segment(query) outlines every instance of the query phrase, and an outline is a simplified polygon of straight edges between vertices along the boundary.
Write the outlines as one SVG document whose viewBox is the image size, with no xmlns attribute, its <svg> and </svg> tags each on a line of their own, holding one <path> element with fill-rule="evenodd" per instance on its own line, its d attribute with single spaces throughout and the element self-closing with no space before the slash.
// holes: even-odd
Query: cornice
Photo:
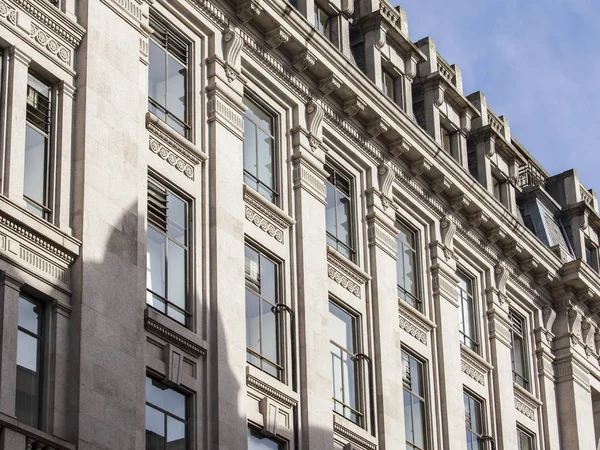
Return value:
<svg viewBox="0 0 600 450">
<path fill-rule="evenodd" d="M 244 184 L 243 188 L 245 207 L 245 215 L 246 219 L 280 243 L 284 243 L 284 235 L 288 228 L 295 224 L 295 220 L 274 204 L 268 201 L 252 188 Z"/>
<path fill-rule="evenodd" d="M 359 267 L 330 246 L 327 246 L 328 277 L 359 298 L 361 297 L 361 288 L 371 277 Z"/>
<path fill-rule="evenodd" d="M 197 358 L 206 354 L 206 350 L 204 347 L 179 333 L 170 327 L 166 326 L 159 321 L 152 317 L 154 313 L 149 311 L 148 307 L 145 312 L 144 323 L 145 329 L 149 332 L 157 336 L 162 338 L 166 341 L 185 351 L 189 354 Z"/>
<path fill-rule="evenodd" d="M 359 448 L 367 450 L 376 450 L 377 446 L 375 443 L 364 437 L 360 434 L 345 426 L 338 421 L 336 415 L 334 418 L 333 429 L 335 433 L 353 443 L 359 446 Z"/>
<path fill-rule="evenodd" d="M 514 393 L 514 397 L 515 409 L 524 415 L 531 420 L 535 420 L 537 409 L 543 404 L 537 398 L 516 383 L 513 383 Z"/>
<path fill-rule="evenodd" d="M 461 356 L 461 371 L 472 378 L 480 384 L 485 386 L 485 379 L 487 375 L 493 368 L 493 366 L 480 356 L 462 344 L 460 344 Z"/>
<path fill-rule="evenodd" d="M 273 383 L 264 381 L 258 374 L 255 374 L 251 367 L 247 367 L 246 378 L 246 382 L 247 386 L 253 388 L 274 400 L 282 404 L 288 408 L 292 408 L 296 407 L 298 403 L 298 399 L 291 395 L 284 392 L 284 389 L 276 387 L 273 384 L 282 384 L 274 379 L 273 378 Z"/>
<path fill-rule="evenodd" d="M 432 330 L 436 328 L 436 324 L 424 315 L 410 306 L 405 302 L 399 299 L 398 301 L 399 323 L 400 328 L 427 346 L 428 339 L 427 338 Z"/>
</svg>

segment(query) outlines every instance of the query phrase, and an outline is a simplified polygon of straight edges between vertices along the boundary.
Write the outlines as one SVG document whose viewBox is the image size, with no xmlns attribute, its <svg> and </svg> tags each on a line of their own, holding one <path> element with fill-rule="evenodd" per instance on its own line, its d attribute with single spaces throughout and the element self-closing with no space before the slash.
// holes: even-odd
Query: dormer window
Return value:
<svg viewBox="0 0 600 450">
<path fill-rule="evenodd" d="M 585 245 L 585 261 L 594 271 L 599 272 L 599 268 L 598 247 L 594 243 L 589 240 L 586 240 Z"/>
<path fill-rule="evenodd" d="M 394 77 L 386 70 L 382 70 L 382 90 L 385 95 L 394 101 L 396 101 L 396 94 L 394 85 L 395 81 Z"/>
</svg>

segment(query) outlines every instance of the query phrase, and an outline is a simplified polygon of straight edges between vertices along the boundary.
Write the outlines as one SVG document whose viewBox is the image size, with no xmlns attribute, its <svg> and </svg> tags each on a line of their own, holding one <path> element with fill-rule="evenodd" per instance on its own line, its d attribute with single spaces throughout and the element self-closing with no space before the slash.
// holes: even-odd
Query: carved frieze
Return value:
<svg viewBox="0 0 600 450">
<path fill-rule="evenodd" d="M 244 184 L 245 216 L 247 220 L 259 228 L 280 243 L 284 243 L 284 232 L 296 222 L 276 206 L 271 204 L 250 187 Z"/>
<path fill-rule="evenodd" d="M 12 7 L 5 2 L 4 1 L 0 1 L 0 17 L 1 17 L 7 20 L 11 25 L 15 26 L 16 24 L 17 17 L 17 13 L 16 9 Z"/>
<path fill-rule="evenodd" d="M 356 432 L 346 427 L 339 422 L 335 421 L 333 425 L 334 429 L 334 433 L 356 445 L 358 448 L 368 450 L 376 450 L 377 448 L 376 444 L 370 441 Z"/>
<path fill-rule="evenodd" d="M 288 408 L 293 408 L 297 406 L 298 400 L 279 389 L 272 384 L 264 381 L 259 377 L 254 375 L 251 370 L 247 370 L 246 381 L 247 386 L 253 388 Z"/>
<path fill-rule="evenodd" d="M 169 326 L 165 326 L 160 321 L 153 319 L 147 310 L 144 320 L 145 329 L 149 332 L 163 339 L 167 342 L 185 351 L 190 355 L 195 357 L 199 357 L 206 354 L 206 349 L 200 345 L 185 337 L 178 333 Z"/>
<path fill-rule="evenodd" d="M 475 354 L 463 345 L 461 345 L 461 371 L 482 385 L 485 385 L 485 379 L 487 375 L 492 369 L 493 367 L 479 356 Z"/>
<path fill-rule="evenodd" d="M 337 251 L 328 246 L 327 248 L 328 277 L 360 299 L 361 297 L 361 288 L 371 277 L 363 271 L 337 252 Z"/>
<path fill-rule="evenodd" d="M 519 386 L 515 384 L 514 387 L 514 401 L 515 409 L 519 412 L 526 416 L 529 420 L 536 420 L 536 411 L 542 403 L 534 397 L 529 393 Z"/>
<path fill-rule="evenodd" d="M 400 328 L 427 346 L 428 340 L 427 338 L 432 330 L 437 326 L 423 315 L 417 312 L 409 306 L 404 301 L 400 300 L 398 301 L 399 323 Z"/>
</svg>

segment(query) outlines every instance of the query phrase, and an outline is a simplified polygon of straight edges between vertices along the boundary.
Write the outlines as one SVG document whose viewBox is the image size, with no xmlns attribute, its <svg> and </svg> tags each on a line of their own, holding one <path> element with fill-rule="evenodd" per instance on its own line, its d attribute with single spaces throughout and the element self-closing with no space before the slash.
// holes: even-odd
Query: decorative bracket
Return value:
<svg viewBox="0 0 600 450">
<path fill-rule="evenodd" d="M 334 73 L 324 78 L 319 81 L 319 90 L 325 95 L 329 95 L 335 90 L 339 89 L 341 86 L 341 81 Z"/>
<path fill-rule="evenodd" d="M 231 82 L 236 79 L 241 71 L 241 51 L 243 46 L 243 42 L 241 37 L 235 29 L 228 27 L 223 34 L 223 49 L 225 64 L 226 75 L 230 83 Z"/>
<path fill-rule="evenodd" d="M 293 67 L 299 72 L 303 72 L 308 68 L 313 66 L 316 62 L 316 58 L 306 50 L 298 54 L 293 57 L 292 62 Z"/>
<path fill-rule="evenodd" d="M 345 100 L 342 107 L 344 112 L 350 117 L 352 117 L 358 113 L 364 111 L 366 104 L 360 99 L 356 96 Z"/>
<path fill-rule="evenodd" d="M 324 117 L 324 113 L 323 108 L 312 99 L 311 99 L 306 106 L 306 114 L 307 126 L 309 133 L 309 142 L 313 151 L 317 149 L 321 143 L 322 129 L 322 121 Z"/>
<path fill-rule="evenodd" d="M 277 26 L 277 27 L 265 33 L 265 41 L 270 48 L 274 49 L 285 43 L 289 41 L 290 35 L 287 31 L 284 30 L 281 26 Z"/>
</svg>

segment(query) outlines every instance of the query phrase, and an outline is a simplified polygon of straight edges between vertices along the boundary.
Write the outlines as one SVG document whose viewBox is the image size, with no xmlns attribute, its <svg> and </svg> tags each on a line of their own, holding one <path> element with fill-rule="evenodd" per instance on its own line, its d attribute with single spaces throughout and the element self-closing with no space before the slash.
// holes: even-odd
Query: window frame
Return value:
<svg viewBox="0 0 600 450">
<path fill-rule="evenodd" d="M 459 267 L 456 272 L 457 277 L 462 281 L 468 281 L 472 291 L 470 293 L 464 290 L 460 286 L 460 280 L 457 284 L 457 289 L 459 308 L 459 328 L 460 342 L 471 350 L 479 354 L 481 353 L 481 346 L 479 341 L 478 318 L 477 320 L 478 309 L 476 300 L 478 296 L 476 290 L 476 282 L 477 278 L 470 275 L 465 271 Z M 470 336 L 465 333 L 465 314 L 464 301 L 466 297 L 462 295 L 464 292 L 471 300 L 471 320 L 470 325 L 473 331 L 473 336 Z M 463 324 L 461 329 L 461 323 Z"/>
<path fill-rule="evenodd" d="M 259 352 L 249 349 L 247 339 L 246 340 L 246 363 L 252 366 L 283 383 L 287 384 L 288 372 L 286 362 L 285 339 L 286 330 L 282 316 L 273 309 L 282 303 L 284 282 L 283 277 L 284 273 L 282 260 L 247 238 L 244 247 L 244 260 L 246 263 L 246 250 L 248 249 L 257 253 L 260 262 L 261 257 L 265 258 L 273 264 L 275 268 L 275 294 L 276 298 L 274 303 L 262 296 L 261 293 L 251 288 L 248 283 L 248 274 L 245 273 L 245 291 L 252 290 L 252 293 L 258 297 L 261 307 L 263 300 L 272 305 L 271 310 L 273 312 L 276 328 L 275 333 L 277 357 L 278 361 L 273 362 Z M 263 369 L 262 364 L 265 360 L 277 369 L 277 376 L 274 375 Z M 249 352 L 255 355 L 261 361 L 261 367 L 254 364 L 248 360 L 248 354 Z M 261 324 L 260 330 L 261 346 L 263 338 Z M 247 312 L 247 305 L 245 304 L 245 315 Z M 258 275 L 259 281 L 261 276 L 260 271 Z M 245 323 L 247 328 L 247 318 L 245 318 Z M 262 320 L 262 313 L 260 317 Z"/>
<path fill-rule="evenodd" d="M 270 441 L 277 445 L 277 450 L 287 450 L 288 446 L 285 442 L 274 436 L 268 436 L 263 434 L 259 429 L 249 426 L 247 432 L 247 441 L 249 440 L 250 436 L 261 437 Z"/>
<path fill-rule="evenodd" d="M 364 409 L 364 397 L 363 373 L 357 355 L 362 354 L 361 326 L 361 315 L 351 309 L 335 298 L 330 296 L 328 303 L 328 308 L 329 320 L 331 320 L 331 307 L 332 305 L 350 318 L 352 322 L 352 337 L 353 353 L 332 339 L 331 332 L 331 327 L 329 331 L 330 353 L 332 360 L 331 370 L 332 372 L 332 400 L 333 404 L 332 413 L 338 415 L 362 428 L 366 427 L 367 418 Z M 332 346 L 336 347 L 340 352 L 341 355 L 345 354 L 349 355 L 353 365 L 354 389 L 355 405 L 353 406 L 335 397 L 333 390 L 334 389 L 335 373 L 333 362 Z M 342 378 L 341 382 L 342 392 L 342 397 L 345 397 L 343 372 L 342 370 Z M 341 406 L 342 412 L 336 411 L 336 403 Z M 356 416 L 355 420 L 351 418 L 352 414 Z M 349 415 L 345 414 L 348 410 Z"/>
<path fill-rule="evenodd" d="M 280 147 L 279 138 L 280 117 L 279 113 L 269 107 L 252 91 L 245 89 L 242 101 L 249 110 L 250 108 L 244 101 L 248 101 L 256 106 L 265 114 L 270 117 L 272 130 L 272 133 L 269 133 L 252 120 L 244 113 L 242 117 L 244 122 L 247 120 L 253 123 L 257 130 L 261 130 L 270 137 L 272 142 L 271 157 L 272 172 L 271 174 L 272 182 L 272 186 L 268 186 L 265 182 L 259 179 L 258 173 L 252 174 L 245 166 L 245 162 L 243 161 L 244 184 L 248 185 L 269 202 L 277 206 L 281 206 L 282 193 L 280 187 L 280 160 L 279 151 Z M 259 166 L 258 149 L 258 144 L 255 148 L 256 165 L 258 171 Z M 259 188 L 262 187 L 270 192 L 271 198 L 267 197 Z M 246 176 L 250 177 L 254 184 L 252 185 L 246 181 Z M 244 126 L 244 135 L 248 127 Z M 243 159 L 246 159 L 244 154 Z"/>
<path fill-rule="evenodd" d="M 471 417 L 469 412 L 469 416 L 467 416 L 467 410 L 465 407 L 465 429 L 466 433 L 465 438 L 467 446 L 468 444 L 467 437 L 470 433 L 477 437 L 477 445 L 469 447 L 465 450 L 483 450 L 482 446 L 484 442 L 482 438 L 486 435 L 487 426 L 486 417 L 486 403 L 484 399 L 478 396 L 471 391 L 463 387 L 463 403 L 466 403 L 467 397 L 475 404 L 475 403 L 479 405 L 479 413 L 480 411 L 479 421 L 481 425 L 481 430 L 477 430 L 470 427 L 473 422 L 472 419 L 467 422 L 467 417 Z"/>
<path fill-rule="evenodd" d="M 26 329 L 19 324 L 19 316 L 17 319 L 17 336 L 21 333 L 23 333 L 37 340 L 37 356 L 36 360 L 37 370 L 36 370 L 38 379 L 37 384 L 38 397 L 37 412 L 35 419 L 36 423 L 30 423 L 19 418 L 16 419 L 36 429 L 43 429 L 44 421 L 43 412 L 45 405 L 45 398 L 46 372 L 46 342 L 48 331 L 48 326 L 46 318 L 46 313 L 47 309 L 45 303 L 32 297 L 32 296 L 20 291 L 19 296 L 19 307 L 22 300 L 40 308 L 38 315 L 38 330 L 37 335 Z M 18 403 L 18 370 L 19 364 L 16 362 L 15 371 L 16 371 L 15 386 L 15 416 L 17 415 L 17 411 L 16 407 Z M 16 360 L 17 362 L 19 353 L 18 336 L 17 339 Z"/>
<path fill-rule="evenodd" d="M 513 377 L 513 381 L 523 388 L 529 391 L 531 390 L 530 367 L 527 356 L 528 355 L 527 324 L 526 317 L 511 308 L 509 310 L 509 317 L 511 321 L 510 326 L 511 348 L 511 358 Z M 522 359 L 521 363 L 523 367 L 523 374 L 519 374 L 515 369 L 515 333 L 520 338 Z M 515 320 L 521 321 L 521 331 L 519 332 L 516 326 Z"/>
<path fill-rule="evenodd" d="M 584 246 L 585 256 L 585 262 L 596 272 L 600 272 L 599 255 L 599 250 L 597 245 L 589 238 L 585 238 Z"/>
<path fill-rule="evenodd" d="M 396 77 L 394 77 L 390 71 L 382 67 L 381 72 L 382 70 L 382 92 L 395 103 L 397 103 L 396 82 Z M 386 78 L 387 80 L 390 83 L 386 83 Z"/>
<path fill-rule="evenodd" d="M 165 423 L 165 436 L 168 432 L 167 421 L 169 417 L 171 417 L 179 421 L 184 423 L 185 431 L 185 448 L 190 449 L 194 448 L 193 429 L 193 395 L 180 390 L 167 385 L 160 381 L 159 378 L 152 373 L 146 373 L 146 380 L 150 379 L 152 382 L 164 387 L 164 390 L 170 390 L 184 397 L 185 405 L 185 420 L 182 421 L 181 418 L 171 413 L 156 405 L 149 403 L 147 389 L 145 395 L 145 408 L 150 407 L 164 415 Z M 145 429 L 144 438 L 146 439 L 147 428 L 145 423 Z M 165 438 L 165 450 L 167 442 Z M 145 413 L 145 420 L 147 420 L 147 416 Z"/>
<path fill-rule="evenodd" d="M 396 236 L 397 257 L 396 266 L 398 298 L 418 311 L 424 314 L 424 303 L 421 297 L 420 256 L 420 247 L 419 232 L 412 227 L 408 226 L 404 221 L 396 219 L 396 228 L 402 228 L 413 236 L 414 245 L 411 249 L 409 242 L 405 242 L 400 239 L 401 230 Z M 413 270 L 415 274 L 414 279 L 414 294 L 407 291 L 404 286 L 400 286 L 398 278 L 398 268 L 401 259 L 398 250 L 399 242 L 413 252 L 414 264 Z M 400 290 L 402 290 L 404 295 L 407 295 L 414 299 L 415 304 L 414 305 L 409 302 L 400 294 Z M 406 268 L 402 258 L 402 263 L 404 271 L 404 279 L 406 279 Z"/>
<path fill-rule="evenodd" d="M 326 196 L 328 187 L 332 186 L 335 197 L 334 199 L 335 211 L 335 224 L 336 235 L 334 236 L 328 231 L 327 216 L 327 208 L 326 211 L 326 240 L 328 245 L 353 262 L 357 260 L 357 247 L 354 217 L 356 205 L 355 192 L 355 178 L 345 171 L 341 169 L 335 164 L 328 161 L 325 165 L 325 171 L 329 174 L 325 181 L 326 189 Z M 348 238 L 349 244 L 345 244 L 337 236 L 339 220 L 337 204 L 338 195 L 343 195 L 349 202 L 348 215 L 347 219 L 348 223 Z M 337 185 L 338 178 L 341 178 L 347 182 L 348 188 L 348 194 L 345 194 Z M 331 245 L 330 240 L 335 244 Z"/>
<path fill-rule="evenodd" d="M 413 443 L 408 441 L 408 438 L 405 432 L 405 438 L 407 449 L 410 447 L 414 450 L 427 450 L 430 446 L 430 429 L 428 397 L 428 372 L 427 361 L 416 354 L 404 346 L 401 349 L 401 356 L 402 362 L 404 365 L 404 354 L 409 358 L 409 365 L 410 363 L 410 358 L 420 365 L 420 374 L 421 378 L 420 382 L 423 388 L 423 397 L 413 391 L 411 386 L 409 391 L 405 384 L 405 370 L 403 364 L 402 382 L 403 388 L 403 400 L 405 392 L 412 397 L 411 398 L 415 397 L 422 403 L 423 413 L 422 421 L 423 427 L 423 447 L 418 447 Z M 412 428 L 414 429 L 414 418 Z M 405 429 L 407 425 L 405 419 Z M 412 413 L 410 417 L 414 417 Z"/>
<path fill-rule="evenodd" d="M 25 204 L 25 209 L 36 216 L 46 221 L 51 222 L 54 211 L 53 208 L 53 172 L 55 155 L 54 140 L 56 132 L 56 90 L 53 84 L 48 82 L 34 71 L 28 70 L 27 83 L 27 99 L 25 107 L 26 111 L 24 161 L 27 157 L 27 130 L 30 129 L 44 139 L 43 186 L 43 198 L 41 203 L 25 194 L 27 177 L 24 173 L 23 186 L 23 197 Z M 33 90 L 38 95 L 45 95 L 36 88 L 35 84 L 43 85 L 48 90 L 47 99 L 47 118 L 45 124 L 45 130 L 31 120 L 32 112 L 29 111 L 29 89 Z M 42 214 L 38 214 L 34 209 L 39 209 Z M 27 170 L 27 164 L 25 161 L 25 174 Z"/>
<path fill-rule="evenodd" d="M 530 450 L 535 450 L 536 448 L 536 436 L 535 434 L 519 424 L 517 424 L 517 450 L 522 450 L 521 443 L 521 436 L 524 436 L 530 440 Z"/>
<path fill-rule="evenodd" d="M 183 61 L 167 48 L 164 47 L 157 39 L 153 38 L 154 33 L 150 35 L 148 45 L 148 81 L 150 78 L 150 72 L 151 68 L 150 59 L 150 49 L 152 42 L 165 52 L 165 102 L 168 103 L 168 57 L 171 56 L 186 68 L 184 83 L 185 95 L 184 107 L 185 109 L 183 121 L 173 114 L 169 109 L 169 105 L 162 105 L 150 96 L 150 83 L 148 83 L 148 109 L 152 114 L 156 115 L 152 108 L 155 108 L 162 111 L 164 118 L 156 116 L 165 124 L 176 133 L 186 139 L 192 141 L 193 130 L 192 121 L 194 105 L 193 104 L 193 91 L 192 86 L 193 70 L 193 41 L 177 30 L 180 28 L 168 22 L 164 16 L 152 9 L 149 15 L 150 27 L 154 30 L 164 32 L 168 43 L 169 35 L 173 41 L 179 41 L 180 45 L 185 45 L 186 61 Z M 169 118 L 183 127 L 183 134 L 169 123 Z"/>
<path fill-rule="evenodd" d="M 168 181 L 154 172 L 149 172 L 147 179 L 147 196 L 146 245 L 147 249 L 146 253 L 148 259 L 148 237 L 150 226 L 158 233 L 165 237 L 164 258 L 165 293 L 168 294 L 169 287 L 168 278 L 168 241 L 173 239 L 169 237 L 168 231 L 160 229 L 158 224 L 152 224 L 149 211 L 150 199 L 150 190 L 149 186 L 151 183 L 165 190 L 165 197 L 168 198 L 169 193 L 184 203 L 185 222 L 184 227 L 185 245 L 175 244 L 183 248 L 185 252 L 184 288 L 185 292 L 185 308 L 181 307 L 169 300 L 167 296 L 162 296 L 148 288 L 148 278 L 146 282 L 146 305 L 172 320 L 189 329 L 193 330 L 194 306 L 191 294 L 194 290 L 193 280 L 194 266 L 193 252 L 194 236 L 194 200 L 184 192 Z M 163 302 L 165 307 L 164 311 L 148 302 L 149 295 L 158 297 Z M 170 304 L 177 311 L 185 316 L 184 323 L 168 314 Z M 168 227 L 168 211 L 165 220 L 165 227 Z M 146 277 L 148 277 L 148 268 L 146 264 Z"/>
</svg>

